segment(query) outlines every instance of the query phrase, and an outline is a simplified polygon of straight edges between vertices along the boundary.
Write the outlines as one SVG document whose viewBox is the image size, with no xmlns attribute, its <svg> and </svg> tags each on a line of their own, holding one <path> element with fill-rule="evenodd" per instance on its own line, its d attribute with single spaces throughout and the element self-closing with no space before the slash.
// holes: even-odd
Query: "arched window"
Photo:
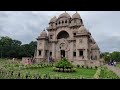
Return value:
<svg viewBox="0 0 120 90">
<path fill-rule="evenodd" d="M 64 22 L 67 23 L 67 20 Z"/>
<path fill-rule="evenodd" d="M 69 34 L 65 31 L 61 31 L 57 36 L 57 39 L 65 38 L 69 38 Z"/>
<path fill-rule="evenodd" d="M 56 24 L 57 26 L 57 23 Z"/>
<path fill-rule="evenodd" d="M 65 21 L 62 21 L 62 25 L 64 22 Z"/>
<path fill-rule="evenodd" d="M 71 21 L 68 22 L 71 23 Z"/>
<path fill-rule="evenodd" d="M 59 25 L 61 23 L 59 20 Z"/>
<path fill-rule="evenodd" d="M 91 57 L 91 61 L 93 59 L 92 55 Z"/>
</svg>

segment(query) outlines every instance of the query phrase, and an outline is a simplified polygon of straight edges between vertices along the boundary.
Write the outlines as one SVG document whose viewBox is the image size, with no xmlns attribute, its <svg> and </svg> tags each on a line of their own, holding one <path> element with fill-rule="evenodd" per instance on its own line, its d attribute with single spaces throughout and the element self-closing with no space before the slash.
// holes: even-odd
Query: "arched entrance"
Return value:
<svg viewBox="0 0 120 90">
<path fill-rule="evenodd" d="M 65 38 L 65 39 L 69 38 L 69 34 L 65 31 L 62 31 L 58 33 L 57 38 L 58 39 L 60 39 Z"/>
<path fill-rule="evenodd" d="M 65 50 L 61 50 L 61 57 L 65 57 Z"/>
</svg>

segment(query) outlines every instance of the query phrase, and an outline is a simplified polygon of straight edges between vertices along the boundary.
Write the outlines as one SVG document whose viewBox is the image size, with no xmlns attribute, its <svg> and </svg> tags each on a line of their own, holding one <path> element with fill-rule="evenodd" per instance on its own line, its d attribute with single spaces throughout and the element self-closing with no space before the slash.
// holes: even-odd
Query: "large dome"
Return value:
<svg viewBox="0 0 120 90">
<path fill-rule="evenodd" d="M 56 22 L 57 19 L 55 15 L 50 21 L 50 24 L 52 22 Z"/>
<path fill-rule="evenodd" d="M 80 15 L 76 12 L 76 13 L 72 15 L 72 19 L 81 19 Z"/>
<path fill-rule="evenodd" d="M 78 30 L 78 33 L 87 34 L 90 32 L 82 25 Z"/>
<path fill-rule="evenodd" d="M 90 38 L 93 44 L 95 44 L 96 43 L 93 37 L 91 36 Z"/>
<path fill-rule="evenodd" d="M 40 35 L 40 36 L 45 37 L 47 36 L 47 32 L 44 30 L 43 30 Z"/>
<path fill-rule="evenodd" d="M 70 15 L 69 14 L 65 12 L 65 13 L 62 14 L 58 17 L 61 18 L 63 17 L 70 18 Z"/>
<path fill-rule="evenodd" d="M 98 45 L 96 44 L 98 43 L 96 43 L 92 45 L 91 48 L 92 49 L 99 49 Z"/>
</svg>

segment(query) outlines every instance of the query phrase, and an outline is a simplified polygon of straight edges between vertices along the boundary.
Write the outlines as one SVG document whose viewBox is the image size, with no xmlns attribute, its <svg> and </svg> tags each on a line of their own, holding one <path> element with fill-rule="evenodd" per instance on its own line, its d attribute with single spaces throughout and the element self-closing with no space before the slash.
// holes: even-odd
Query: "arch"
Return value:
<svg viewBox="0 0 120 90">
<path fill-rule="evenodd" d="M 62 25 L 64 22 L 65 21 L 62 21 Z"/>
<path fill-rule="evenodd" d="M 64 31 L 62 31 L 58 33 L 57 38 L 58 39 L 65 38 L 69 38 L 69 36 L 68 32 Z"/>
<path fill-rule="evenodd" d="M 65 20 L 65 23 L 67 23 L 67 20 Z"/>
</svg>

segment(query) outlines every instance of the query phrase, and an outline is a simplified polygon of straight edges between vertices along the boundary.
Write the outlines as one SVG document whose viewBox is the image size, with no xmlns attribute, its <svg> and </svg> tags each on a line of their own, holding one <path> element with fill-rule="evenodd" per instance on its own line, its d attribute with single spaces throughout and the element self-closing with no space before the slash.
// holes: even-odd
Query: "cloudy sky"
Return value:
<svg viewBox="0 0 120 90">
<path fill-rule="evenodd" d="M 57 17 L 65 11 L 0 11 L 0 36 L 8 36 L 14 39 L 16 39 L 22 41 L 23 44 L 28 43 L 33 40 L 37 40 L 36 39 L 41 32 L 41 31 L 47 27 L 50 20 L 53 16 L 55 16 Z M 110 51 L 110 52 L 118 50 L 116 51 L 119 51 L 120 49 L 120 11 L 78 11 L 78 12 L 81 16 L 83 20 L 85 26 L 91 33 L 94 39 L 95 39 L 99 46 L 102 52 Z M 67 11 L 71 16 L 77 11 Z"/>
</svg>

